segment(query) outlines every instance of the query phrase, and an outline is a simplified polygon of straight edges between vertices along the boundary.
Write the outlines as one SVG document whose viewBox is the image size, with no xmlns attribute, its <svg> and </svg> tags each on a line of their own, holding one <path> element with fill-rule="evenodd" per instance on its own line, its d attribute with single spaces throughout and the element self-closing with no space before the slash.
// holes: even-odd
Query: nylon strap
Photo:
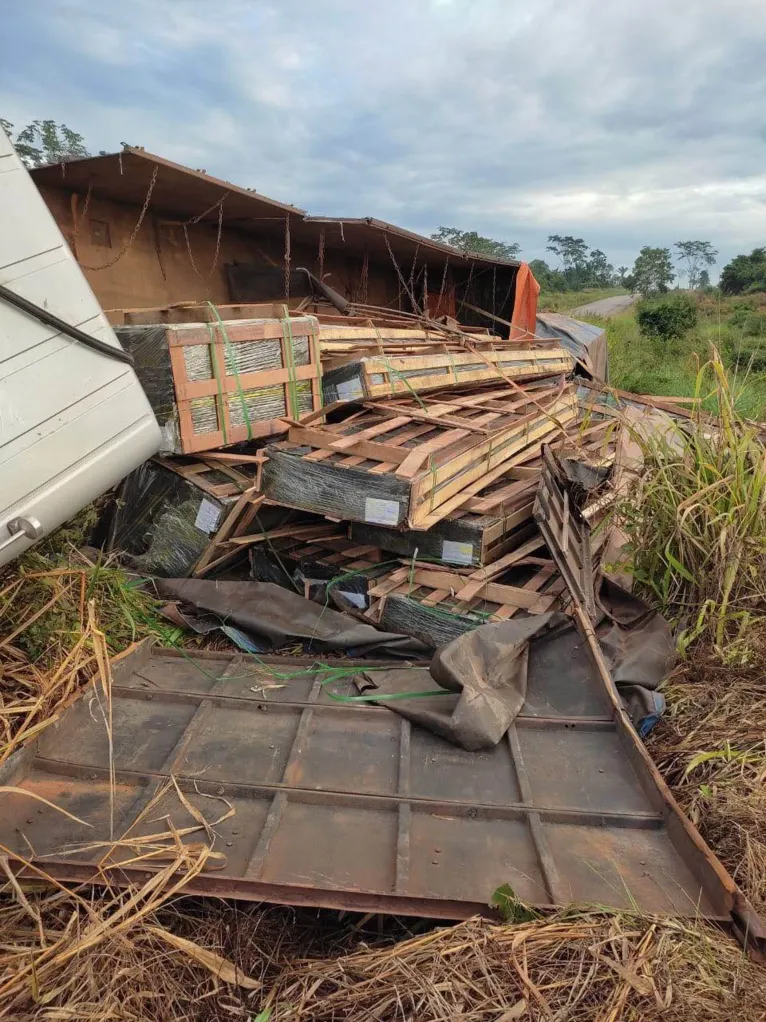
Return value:
<svg viewBox="0 0 766 1022">
<path fill-rule="evenodd" d="M 235 378 L 244 420 L 247 428 L 247 440 L 252 439 L 252 428 L 246 401 L 242 387 L 234 350 L 229 338 L 225 325 L 215 305 L 208 300 L 207 304 L 217 319 L 219 328 L 224 339 L 225 351 L 233 371 Z M 225 425 L 225 417 L 222 410 L 222 420 Z M 219 394 L 221 391 L 221 383 L 219 379 Z M 224 424 L 224 440 L 226 439 Z"/>
<path fill-rule="evenodd" d="M 283 338 L 285 342 L 283 346 L 287 362 L 288 376 L 287 390 L 289 413 L 294 420 L 299 420 L 299 407 L 297 389 L 294 343 L 288 307 L 283 305 L 285 315 L 281 320 Z"/>
</svg>

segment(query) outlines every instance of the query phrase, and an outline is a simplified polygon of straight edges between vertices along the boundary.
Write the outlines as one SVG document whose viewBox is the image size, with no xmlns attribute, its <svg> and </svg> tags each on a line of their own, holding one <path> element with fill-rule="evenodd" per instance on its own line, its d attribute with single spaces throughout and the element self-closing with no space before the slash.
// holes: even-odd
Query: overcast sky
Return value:
<svg viewBox="0 0 766 1022">
<path fill-rule="evenodd" d="M 709 239 L 720 252 L 719 267 L 734 254 L 766 243 L 766 0 L 444 0 L 27 0 L 0 0 L 0 114 L 20 126 L 34 118 L 55 118 L 83 134 L 92 152 L 129 143 L 321 214 L 378 217 L 427 234 L 443 223 L 521 244 L 523 258 L 543 257 L 548 233 L 574 234 L 605 250 L 613 263 L 630 265 L 642 244 L 667 245 L 682 239 Z"/>
</svg>

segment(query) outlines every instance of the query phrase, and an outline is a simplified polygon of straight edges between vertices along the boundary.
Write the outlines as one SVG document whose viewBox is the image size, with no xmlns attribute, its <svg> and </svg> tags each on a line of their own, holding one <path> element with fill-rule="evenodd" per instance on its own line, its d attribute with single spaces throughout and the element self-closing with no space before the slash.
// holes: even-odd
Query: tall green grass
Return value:
<svg viewBox="0 0 766 1022">
<path fill-rule="evenodd" d="M 727 370 L 714 349 L 712 358 L 696 372 L 693 396 L 714 400 L 718 417 L 714 425 L 704 414 L 697 414 L 682 429 L 636 436 L 643 452 L 644 465 L 636 493 L 618 509 L 630 541 L 628 548 L 635 580 L 656 605 L 677 624 L 686 643 L 707 634 L 719 647 L 742 635 L 747 626 L 766 615 L 766 447 L 758 426 L 742 418 Z"/>
</svg>

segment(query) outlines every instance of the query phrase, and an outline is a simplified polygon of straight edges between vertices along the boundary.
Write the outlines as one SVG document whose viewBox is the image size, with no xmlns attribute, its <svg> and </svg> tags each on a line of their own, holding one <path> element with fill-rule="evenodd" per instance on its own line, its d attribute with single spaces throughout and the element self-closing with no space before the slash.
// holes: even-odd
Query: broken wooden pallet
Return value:
<svg viewBox="0 0 766 1022">
<path fill-rule="evenodd" d="M 350 534 L 356 541 L 375 545 L 409 558 L 428 559 L 466 567 L 490 564 L 518 546 L 530 535 L 535 494 L 540 475 L 542 442 L 534 444 L 489 475 L 489 480 L 474 495 L 467 491 L 463 503 L 425 532 L 416 530 L 394 530 L 374 524 L 354 522 L 350 524 Z M 616 444 L 616 433 L 611 422 L 602 421 L 589 425 L 574 418 L 561 442 L 562 449 L 573 448 L 581 457 L 611 464 Z M 609 502 L 605 500 L 601 506 L 605 510 Z M 552 423 L 551 437 L 557 432 Z M 592 515 L 596 515 L 601 508 L 594 508 Z"/>
<path fill-rule="evenodd" d="M 553 346 L 539 349 L 490 348 L 482 351 L 465 350 L 399 354 L 389 349 L 376 356 L 357 358 L 333 368 L 325 368 L 323 379 L 323 392 L 325 404 L 340 400 L 353 401 L 443 388 L 450 385 L 458 387 L 470 384 L 493 382 L 509 378 L 520 381 L 573 372 L 575 360 L 564 348 Z"/>
<path fill-rule="evenodd" d="M 428 529 L 464 501 L 467 492 L 479 490 L 493 471 L 556 428 L 562 432 L 578 411 L 573 386 L 562 383 L 557 386 L 523 388 L 509 384 L 487 389 L 455 389 L 426 396 L 402 396 L 382 402 L 367 402 L 340 422 L 316 422 L 334 409 L 332 405 L 301 423 L 291 423 L 287 442 L 270 445 L 263 480 L 264 492 L 273 501 L 343 520 L 364 521 L 393 528 Z"/>
<path fill-rule="evenodd" d="M 538 536 L 508 558 L 504 567 L 488 578 L 439 566 L 416 563 L 399 568 L 384 577 L 369 592 L 370 606 L 365 615 L 382 629 L 410 635 L 435 648 L 467 631 L 493 621 L 507 620 L 520 611 L 530 614 L 543 613 L 557 607 L 565 587 L 554 563 L 546 555 L 542 538 Z"/>
<path fill-rule="evenodd" d="M 325 601 L 331 587 L 351 604 L 363 609 L 367 607 L 367 593 L 378 577 L 390 571 L 395 561 L 392 555 L 372 545 L 359 544 L 348 537 L 343 526 L 330 524 L 321 519 L 312 527 L 271 530 L 264 534 L 264 542 L 250 548 L 251 576 L 260 581 L 270 581 L 287 587 L 303 586 L 305 597 Z"/>
</svg>

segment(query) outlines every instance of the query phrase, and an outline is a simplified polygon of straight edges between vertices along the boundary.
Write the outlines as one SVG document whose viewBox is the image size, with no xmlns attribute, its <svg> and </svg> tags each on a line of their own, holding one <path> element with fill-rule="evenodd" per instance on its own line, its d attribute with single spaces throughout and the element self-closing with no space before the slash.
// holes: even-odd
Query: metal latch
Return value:
<svg viewBox="0 0 766 1022">
<path fill-rule="evenodd" d="M 10 537 L 0 544 L 0 554 L 16 541 L 26 538 L 35 540 L 41 538 L 44 532 L 43 526 L 37 518 L 31 517 L 18 517 L 9 520 L 6 524 Z"/>
</svg>

